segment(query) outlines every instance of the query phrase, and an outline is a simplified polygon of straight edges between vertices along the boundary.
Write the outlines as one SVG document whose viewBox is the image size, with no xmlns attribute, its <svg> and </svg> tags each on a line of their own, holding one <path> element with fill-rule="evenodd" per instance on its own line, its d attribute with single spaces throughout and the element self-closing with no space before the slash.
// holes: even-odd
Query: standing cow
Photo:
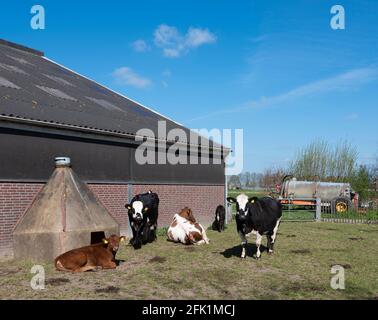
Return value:
<svg viewBox="0 0 378 320">
<path fill-rule="evenodd" d="M 246 258 L 246 249 L 247 241 L 246 236 L 252 233 L 256 235 L 256 244 L 257 248 L 256 257 L 258 260 L 261 256 L 260 247 L 263 234 L 267 236 L 267 245 L 269 254 L 273 253 L 273 248 L 275 241 L 282 214 L 281 203 L 270 197 L 265 197 L 259 198 L 255 197 L 249 198 L 246 194 L 241 194 L 236 197 L 238 198 L 228 197 L 227 200 L 231 203 L 236 203 L 236 216 L 237 230 L 241 239 L 242 247 L 241 257 Z"/>
<path fill-rule="evenodd" d="M 156 231 L 157 227 L 158 213 L 159 199 L 157 194 L 150 191 L 147 193 L 139 194 L 135 196 L 132 200 L 130 204 L 126 204 L 125 206 L 128 210 L 128 215 L 130 224 L 132 231 L 133 237 L 130 242 L 136 250 L 137 249 L 141 248 L 142 244 L 153 242 L 156 238 Z"/>
<path fill-rule="evenodd" d="M 212 229 L 217 231 L 220 232 L 224 231 L 225 217 L 225 210 L 224 206 L 220 205 L 217 206 L 215 214 L 215 219 L 212 225 Z"/>
</svg>

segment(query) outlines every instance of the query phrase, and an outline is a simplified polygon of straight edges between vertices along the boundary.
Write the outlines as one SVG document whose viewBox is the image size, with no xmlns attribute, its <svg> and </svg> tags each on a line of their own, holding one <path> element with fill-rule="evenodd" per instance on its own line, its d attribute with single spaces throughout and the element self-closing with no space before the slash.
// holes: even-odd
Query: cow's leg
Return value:
<svg viewBox="0 0 378 320">
<path fill-rule="evenodd" d="M 152 224 L 150 227 L 149 234 L 149 242 L 152 242 L 157 238 L 156 233 L 157 226 L 156 224 Z"/>
<path fill-rule="evenodd" d="M 242 250 L 241 257 L 242 258 L 246 258 L 246 252 L 247 240 L 245 234 L 243 232 L 239 231 L 239 235 L 241 239 Z"/>
<path fill-rule="evenodd" d="M 102 268 L 105 269 L 115 269 L 117 265 L 116 264 L 114 261 L 110 261 L 102 265 Z"/>
<path fill-rule="evenodd" d="M 83 266 L 73 270 L 73 273 L 84 272 L 92 270 L 96 270 L 97 268 L 97 266 L 91 265 L 87 265 Z"/>
<path fill-rule="evenodd" d="M 268 232 L 267 236 L 267 240 L 268 254 L 269 254 L 273 253 L 273 249 L 272 234 L 269 234 Z"/>
<path fill-rule="evenodd" d="M 256 234 L 256 244 L 257 250 L 256 255 L 256 259 L 259 259 L 261 255 L 260 248 L 262 239 L 262 235 L 258 232 Z"/>
<path fill-rule="evenodd" d="M 129 242 L 132 245 L 134 245 L 134 242 L 136 238 L 136 232 L 135 228 L 134 223 L 132 220 L 130 223 L 132 231 L 132 237 Z"/>
<path fill-rule="evenodd" d="M 271 245 L 267 247 L 269 247 L 269 253 L 273 253 L 273 249 L 277 234 L 278 230 L 278 229 L 280 222 L 281 219 L 278 219 L 276 223 L 274 230 L 273 228 L 273 233 L 271 237 Z"/>
<path fill-rule="evenodd" d="M 150 236 L 150 228 L 148 223 L 146 223 L 143 228 L 143 233 L 142 238 L 143 244 L 145 244 L 149 242 Z"/>
</svg>

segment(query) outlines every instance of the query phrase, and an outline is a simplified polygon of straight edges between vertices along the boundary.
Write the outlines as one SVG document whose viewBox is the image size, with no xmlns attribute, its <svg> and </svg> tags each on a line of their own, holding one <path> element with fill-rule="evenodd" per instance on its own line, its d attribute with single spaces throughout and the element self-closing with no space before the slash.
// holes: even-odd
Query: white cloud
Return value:
<svg viewBox="0 0 378 320">
<path fill-rule="evenodd" d="M 145 88 L 151 85 L 152 81 L 139 75 L 132 70 L 131 68 L 125 67 L 120 67 L 113 71 L 112 75 L 116 82 L 120 85 L 127 85 L 139 88 Z"/>
<path fill-rule="evenodd" d="M 216 40 L 216 36 L 207 29 L 203 29 L 195 28 L 190 27 L 186 35 L 186 46 L 194 48 L 204 44 L 209 44 L 214 43 Z"/>
<path fill-rule="evenodd" d="M 148 50 L 149 50 L 149 46 L 147 44 L 144 40 L 139 39 L 139 40 L 134 41 L 131 45 L 134 51 L 139 52 L 144 52 Z"/>
<path fill-rule="evenodd" d="M 154 42 L 157 47 L 162 48 L 163 54 L 164 56 L 172 58 L 181 56 L 183 54 L 187 54 L 190 50 L 201 46 L 207 44 L 215 43 L 217 39 L 215 35 L 207 29 L 205 29 L 190 27 L 186 33 L 187 34 L 182 35 L 176 27 L 162 24 L 154 31 Z"/>
<path fill-rule="evenodd" d="M 305 97 L 309 97 L 325 93 L 350 90 L 357 88 L 362 85 L 378 79 L 378 67 L 367 67 L 365 68 L 353 69 L 332 77 L 327 78 L 303 85 L 281 94 L 280 95 L 267 97 L 263 96 L 257 100 L 249 101 L 240 107 L 220 110 L 220 111 L 198 117 L 190 120 L 191 121 L 208 118 L 216 115 L 233 113 L 237 113 L 251 109 L 258 108 L 267 107 L 283 103 Z"/>
</svg>

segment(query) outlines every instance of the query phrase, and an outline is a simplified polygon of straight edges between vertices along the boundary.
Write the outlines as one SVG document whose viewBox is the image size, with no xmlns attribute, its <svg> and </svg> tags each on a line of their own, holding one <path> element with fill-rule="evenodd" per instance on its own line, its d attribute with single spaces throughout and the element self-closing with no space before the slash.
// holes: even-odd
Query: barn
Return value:
<svg viewBox="0 0 378 320">
<path fill-rule="evenodd" d="M 12 232 L 15 226 L 54 171 L 54 158 L 58 156 L 70 157 L 74 171 L 87 185 L 101 203 L 119 223 L 121 234 L 129 235 L 130 231 L 125 205 L 134 195 L 151 190 L 160 196 L 159 228 L 169 224 L 173 215 L 185 206 L 190 206 L 199 221 L 205 225 L 210 225 L 216 206 L 225 203 L 225 158 L 229 150 L 210 140 L 198 139 L 198 143 L 169 139 L 159 131 L 159 123 L 165 122 L 167 131 L 179 128 L 189 135 L 191 131 L 172 120 L 45 57 L 43 52 L 0 39 L 0 255 L 12 254 Z M 141 165 L 135 160 L 136 149 L 147 140 L 163 142 L 164 152 L 177 143 L 185 144 L 188 148 L 187 159 L 191 149 L 202 147 L 197 156 L 208 159 L 208 164 L 198 160 L 198 164 L 183 163 L 177 164 L 162 163 Z M 154 134 L 140 137 L 137 131 L 143 128 Z M 153 150 L 161 149 L 161 144 Z"/>
</svg>

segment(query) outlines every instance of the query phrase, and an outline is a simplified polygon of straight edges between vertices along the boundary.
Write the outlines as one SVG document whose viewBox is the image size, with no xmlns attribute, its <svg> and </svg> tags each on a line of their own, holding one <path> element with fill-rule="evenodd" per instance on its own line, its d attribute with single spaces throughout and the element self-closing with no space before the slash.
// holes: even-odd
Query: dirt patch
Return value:
<svg viewBox="0 0 378 320">
<path fill-rule="evenodd" d="M 295 249 L 297 250 L 292 250 L 289 252 L 296 254 L 309 254 L 312 252 L 308 249 Z"/>
<path fill-rule="evenodd" d="M 292 235 L 287 235 L 286 237 L 288 238 L 292 238 L 297 236 L 294 234 L 290 234 Z"/>
<path fill-rule="evenodd" d="M 157 262 L 158 263 L 164 263 L 167 259 L 167 258 L 159 256 L 156 256 L 152 258 L 148 261 L 151 263 Z"/>
<path fill-rule="evenodd" d="M 54 286 L 58 286 L 68 283 L 70 283 L 70 280 L 66 278 L 50 278 L 52 279 L 48 279 L 44 282 L 48 285 Z"/>
<path fill-rule="evenodd" d="M 4 276 L 18 273 L 19 272 L 23 269 L 20 268 L 15 268 L 17 269 L 0 269 L 0 276 Z"/>
<path fill-rule="evenodd" d="M 112 286 L 107 286 L 109 287 L 95 289 L 95 292 L 98 293 L 113 293 L 115 294 L 119 292 L 120 290 L 120 288 Z"/>
<path fill-rule="evenodd" d="M 333 231 L 337 231 L 337 229 L 333 228 L 325 228 L 322 230 Z"/>
<path fill-rule="evenodd" d="M 355 241 L 362 240 L 364 240 L 364 238 L 360 237 L 349 237 L 348 239 Z"/>
</svg>

